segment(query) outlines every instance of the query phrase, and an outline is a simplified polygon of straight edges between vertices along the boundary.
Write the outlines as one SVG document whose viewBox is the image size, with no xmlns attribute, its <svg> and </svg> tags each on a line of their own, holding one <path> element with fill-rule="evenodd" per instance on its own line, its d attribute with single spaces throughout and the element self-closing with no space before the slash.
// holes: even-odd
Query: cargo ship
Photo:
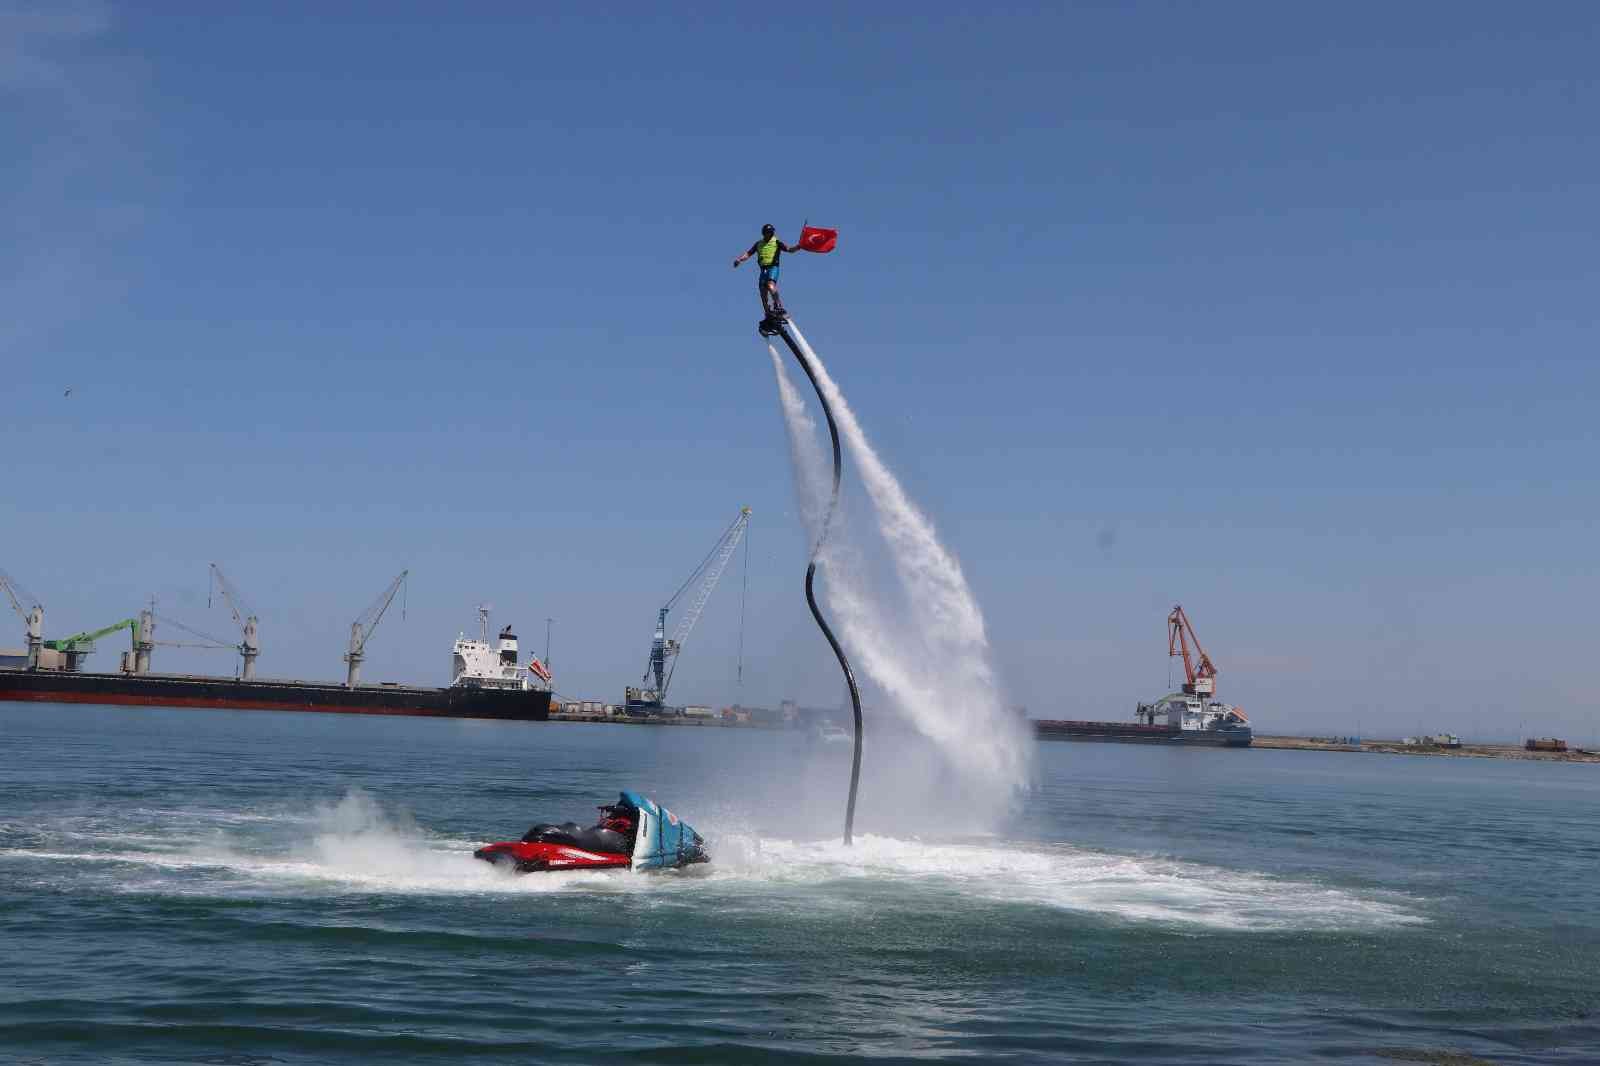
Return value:
<svg viewBox="0 0 1600 1066">
<path fill-rule="evenodd" d="M 262 710 L 530 721 L 546 721 L 551 707 L 550 671 L 533 656 L 525 668 L 519 665 L 518 641 L 510 626 L 503 627 L 494 643 L 488 640 L 488 611 L 480 608 L 481 638 L 457 637 L 452 648 L 452 682 L 445 688 L 430 688 L 389 683 L 324 682 L 148 673 L 130 669 L 102 674 L 72 669 L 0 668 L 0 701 L 11 701 Z M 139 662 L 136 656 L 124 656 L 124 666 Z"/>
<path fill-rule="evenodd" d="M 1253 740 L 1253 729 L 1242 710 L 1215 698 L 1216 669 L 1199 643 L 1180 604 L 1175 606 L 1168 618 L 1169 656 L 1182 655 L 1186 679 L 1180 691 L 1168 694 L 1151 703 L 1137 703 L 1133 720 L 1124 722 L 1064 720 L 1035 720 L 1035 732 L 1040 739 L 1159 743 L 1202 746 L 1249 747 Z"/>
</svg>

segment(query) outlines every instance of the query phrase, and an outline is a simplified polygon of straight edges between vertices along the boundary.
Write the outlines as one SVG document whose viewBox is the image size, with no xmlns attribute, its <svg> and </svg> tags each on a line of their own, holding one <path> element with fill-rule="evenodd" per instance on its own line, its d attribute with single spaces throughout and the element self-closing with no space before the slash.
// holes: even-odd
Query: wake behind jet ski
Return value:
<svg viewBox="0 0 1600 1066">
<path fill-rule="evenodd" d="M 709 860 L 699 833 L 668 810 L 639 793 L 624 790 L 615 804 L 600 807 L 601 819 L 593 826 L 584 829 L 573 822 L 536 824 L 518 841 L 492 843 L 474 851 L 475 858 L 509 867 L 520 873 L 573 869 L 629 868 L 634 870 L 669 869 Z"/>
</svg>

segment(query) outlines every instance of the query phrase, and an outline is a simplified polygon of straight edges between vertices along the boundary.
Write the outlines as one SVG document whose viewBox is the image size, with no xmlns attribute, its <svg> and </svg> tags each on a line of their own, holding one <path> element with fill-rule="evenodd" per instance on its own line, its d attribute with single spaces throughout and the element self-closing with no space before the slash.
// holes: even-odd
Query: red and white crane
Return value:
<svg viewBox="0 0 1600 1066">
<path fill-rule="evenodd" d="M 1185 681 L 1182 691 L 1188 695 L 1211 696 L 1215 694 L 1216 669 L 1208 655 L 1201 646 L 1193 627 L 1181 605 L 1175 605 L 1168 617 L 1169 657 L 1181 655 L 1184 663 Z M 1193 645 L 1193 654 L 1190 648 L 1191 641 Z"/>
</svg>

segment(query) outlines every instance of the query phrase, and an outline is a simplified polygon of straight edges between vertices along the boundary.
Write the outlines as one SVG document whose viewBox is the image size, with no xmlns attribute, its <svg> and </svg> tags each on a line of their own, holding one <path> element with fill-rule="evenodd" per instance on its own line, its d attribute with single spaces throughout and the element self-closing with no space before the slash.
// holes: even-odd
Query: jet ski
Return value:
<svg viewBox="0 0 1600 1066">
<path fill-rule="evenodd" d="M 709 861 L 701 835 L 671 812 L 640 793 L 624 790 L 615 804 L 600 806 L 601 820 L 587 829 L 574 822 L 535 824 L 520 840 L 492 843 L 474 851 L 474 857 L 522 873 L 575 869 L 623 868 L 637 870 L 669 869 Z"/>
</svg>

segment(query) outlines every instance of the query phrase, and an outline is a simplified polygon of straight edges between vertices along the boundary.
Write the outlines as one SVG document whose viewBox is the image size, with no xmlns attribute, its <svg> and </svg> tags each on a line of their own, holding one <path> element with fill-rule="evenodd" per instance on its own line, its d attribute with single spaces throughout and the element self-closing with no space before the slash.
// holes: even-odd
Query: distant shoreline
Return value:
<svg viewBox="0 0 1600 1066">
<path fill-rule="evenodd" d="M 1347 744 L 1334 741 L 1291 736 L 1269 736 L 1258 734 L 1253 739 L 1253 747 L 1290 750 L 1391 754 L 1467 758 L 1491 758 L 1530 761 L 1600 763 L 1600 752 L 1575 748 L 1565 752 L 1531 751 L 1514 744 L 1467 744 L 1449 748 L 1430 745 L 1407 745 L 1398 740 L 1364 740 L 1357 744 Z"/>
<path fill-rule="evenodd" d="M 1253 747 L 1280 750 L 1389 754 L 1422 756 L 1600 764 L 1600 751 L 1575 748 L 1565 752 L 1531 751 L 1514 744 L 1464 744 L 1456 749 L 1429 745 L 1407 745 L 1396 739 L 1363 740 L 1357 744 L 1305 737 L 1258 735 L 1253 738 Z M 559 722 L 658 727 L 688 727 L 782 731 L 787 728 L 782 724 L 724 719 L 715 717 L 668 716 L 662 715 L 642 716 L 566 713 L 552 711 L 548 722 Z"/>
<path fill-rule="evenodd" d="M 1363 740 L 1358 744 L 1295 736 L 1274 736 L 1255 734 L 1252 747 L 1281 750 L 1389 754 L 1422 756 L 1600 764 L 1600 751 L 1574 748 L 1565 752 L 1531 751 L 1514 744 L 1464 744 L 1457 749 L 1428 745 L 1407 745 L 1396 739 Z M 713 717 L 599 715 L 551 712 L 548 721 L 559 722 L 660 727 L 688 727 L 782 731 L 787 727 L 780 724 L 730 720 Z"/>
</svg>

